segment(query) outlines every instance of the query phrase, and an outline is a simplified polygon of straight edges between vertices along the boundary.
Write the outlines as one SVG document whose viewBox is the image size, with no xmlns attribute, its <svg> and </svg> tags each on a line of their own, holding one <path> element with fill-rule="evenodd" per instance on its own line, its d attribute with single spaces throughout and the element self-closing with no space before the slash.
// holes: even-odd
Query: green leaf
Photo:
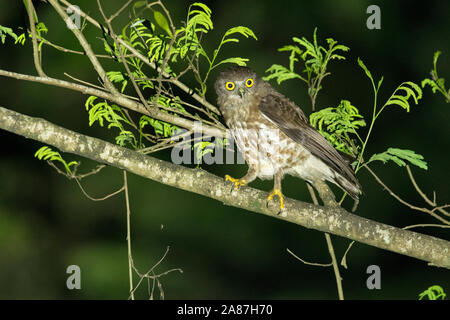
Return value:
<svg viewBox="0 0 450 320">
<path fill-rule="evenodd" d="M 372 77 L 371 73 L 361 59 L 358 57 L 357 61 L 359 65 L 365 72 L 368 77 L 373 81 L 373 77 Z M 382 84 L 379 82 L 378 86 L 379 86 Z"/>
<path fill-rule="evenodd" d="M 150 125 L 154 130 L 156 134 L 165 138 L 173 136 L 175 131 L 179 129 L 180 128 L 176 126 L 166 122 L 151 118 L 145 115 L 141 116 L 139 124 L 142 130 L 145 126 Z"/>
<path fill-rule="evenodd" d="M 108 71 L 110 72 L 106 72 L 106 74 L 110 80 L 111 81 L 114 83 L 122 83 L 121 92 L 122 93 L 123 93 L 127 85 L 128 81 L 124 76 L 122 72 L 118 71 Z"/>
<path fill-rule="evenodd" d="M 351 138 L 351 134 L 356 134 L 356 131 L 361 127 L 366 125 L 362 115 L 359 114 L 359 110 L 347 100 L 342 100 L 337 107 L 331 107 L 323 109 L 310 115 L 310 122 L 313 127 L 318 128 L 319 132 L 337 149 L 355 157 L 358 153 L 357 142 Z"/>
<path fill-rule="evenodd" d="M 205 155 L 209 153 L 213 153 L 214 151 L 215 144 L 213 142 L 207 141 L 202 141 L 195 143 L 192 147 L 193 150 L 196 150 L 196 155 L 197 163 L 200 164 L 203 157 Z"/>
<path fill-rule="evenodd" d="M 397 105 L 405 109 L 408 113 L 410 110 L 410 104 L 408 99 L 412 97 L 417 106 L 418 102 L 422 97 L 422 91 L 420 87 L 416 84 L 410 81 L 407 81 L 398 86 L 383 107 L 390 105 Z M 403 95 L 399 94 L 402 90 L 404 93 Z"/>
<path fill-rule="evenodd" d="M 382 76 L 378 82 L 377 87 L 377 92 L 379 90 L 383 82 L 384 77 Z"/>
<path fill-rule="evenodd" d="M 133 125 L 128 117 L 119 106 L 115 105 L 109 105 L 107 101 L 96 102 L 97 97 L 91 95 L 87 100 L 85 104 L 87 110 L 89 114 L 89 125 L 92 126 L 96 121 L 102 128 L 106 122 L 107 126 L 107 129 L 116 128 L 120 131 L 115 141 L 123 147 L 125 142 L 129 142 L 134 149 L 137 149 L 137 145 L 136 140 L 133 134 L 129 131 L 125 129 L 124 124 Z"/>
<path fill-rule="evenodd" d="M 302 79 L 302 77 L 298 74 L 283 66 L 277 64 L 273 64 L 271 67 L 266 70 L 266 73 L 271 73 L 263 78 L 263 80 L 268 81 L 272 79 L 276 79 L 277 83 L 280 84 L 284 81 L 291 79 L 298 78 Z"/>
<path fill-rule="evenodd" d="M 218 66 L 219 65 L 227 63 L 231 63 L 236 64 L 240 66 L 244 66 L 248 65 L 245 63 L 250 60 L 246 58 L 236 57 L 232 57 L 230 58 L 229 58 L 222 60 L 216 64 L 215 64 L 213 68 L 210 69 L 212 69 Z"/>
<path fill-rule="evenodd" d="M 437 93 L 435 92 L 439 90 L 439 87 L 436 82 L 430 79 L 426 78 L 427 79 L 422 80 L 421 85 L 423 89 L 426 85 L 429 85 L 431 88 L 433 93 Z"/>
<path fill-rule="evenodd" d="M 428 84 L 431 88 L 433 93 L 439 92 L 445 97 L 445 101 L 450 104 L 450 90 L 447 91 L 446 87 L 445 89 L 445 79 L 443 78 L 439 78 L 437 71 L 437 61 L 441 53 L 440 51 L 436 51 L 434 54 L 433 61 L 433 68 L 430 73 L 431 75 L 431 79 L 424 79 L 421 83 L 422 88 L 424 88 Z"/>
<path fill-rule="evenodd" d="M 239 40 L 235 38 L 232 39 L 228 38 L 227 37 L 233 34 L 238 33 L 246 37 L 247 38 L 251 37 L 255 39 L 256 40 L 258 40 L 256 36 L 253 31 L 249 28 L 244 26 L 238 26 L 229 29 L 226 31 L 223 37 L 223 39 L 227 39 L 225 40 L 223 40 L 222 43 L 229 41 L 239 42 Z"/>
<path fill-rule="evenodd" d="M 165 16 L 160 12 L 155 10 L 156 11 L 153 11 L 154 18 L 156 22 L 169 36 L 173 36 L 172 32 L 170 29 L 169 24 Z"/>
<path fill-rule="evenodd" d="M 70 168 L 72 166 L 78 164 L 78 162 L 76 161 L 72 161 L 68 163 L 62 158 L 59 152 L 55 151 L 53 151 L 50 147 L 46 146 L 44 146 L 39 149 L 36 152 L 34 156 L 40 160 L 51 161 L 57 161 L 63 164 L 65 168 L 68 175 L 72 175 L 72 172 Z"/>
<path fill-rule="evenodd" d="M 17 43 L 18 37 L 13 31 L 11 28 L 0 25 L 0 39 L 3 44 L 5 43 L 6 35 L 8 35 L 14 38 L 15 42 L 16 43 Z"/>
<path fill-rule="evenodd" d="M 24 45 L 26 40 L 26 35 L 25 33 L 21 33 L 23 34 L 19 35 L 15 42 L 15 44 L 20 43 L 18 44 Z"/>
<path fill-rule="evenodd" d="M 419 300 L 421 300 L 425 297 L 428 297 L 429 300 L 436 300 L 440 298 L 443 300 L 445 299 L 446 295 L 442 287 L 438 285 L 435 285 L 431 286 L 426 290 L 419 294 Z"/>
<path fill-rule="evenodd" d="M 388 161 L 394 161 L 397 165 L 401 166 L 405 166 L 407 161 L 416 166 L 425 170 L 429 169 L 427 168 L 427 162 L 423 161 L 424 157 L 420 154 L 416 154 L 415 151 L 396 148 L 388 148 L 388 150 L 382 153 L 372 155 L 368 162 L 369 163 L 373 161 L 382 161 L 384 164 Z"/>
<path fill-rule="evenodd" d="M 195 2 L 190 6 L 188 16 L 189 18 L 186 29 L 190 28 L 188 27 L 194 28 L 194 31 L 205 32 L 205 33 L 213 29 L 213 24 L 211 18 L 211 11 L 208 6 L 202 3 Z M 199 7 L 199 9 L 190 10 L 195 7 Z"/>
<path fill-rule="evenodd" d="M 133 4 L 132 9 L 135 15 L 137 15 L 136 12 L 136 10 L 145 6 L 149 3 L 148 2 L 144 0 L 140 0 L 142 1 L 137 1 Z"/>
<path fill-rule="evenodd" d="M 266 80 L 276 79 L 278 84 L 289 79 L 300 79 L 308 85 L 308 92 L 311 98 L 315 100 L 317 94 L 322 88 L 321 81 L 330 74 L 327 70 L 327 65 L 332 59 L 343 60 L 346 58 L 342 55 L 336 52 L 341 51 L 345 52 L 350 49 L 346 46 L 339 44 L 331 38 L 326 39 L 328 48 L 319 45 L 317 38 L 317 28 L 315 28 L 313 35 L 313 41 L 311 42 L 304 37 L 293 37 L 292 40 L 295 44 L 291 45 L 285 45 L 277 50 L 281 52 L 290 52 L 289 59 L 289 69 L 280 65 L 273 65 L 265 71 L 272 74 L 263 78 Z M 302 76 L 294 70 L 294 66 L 299 61 L 299 57 L 303 61 L 304 67 L 303 72 L 306 76 Z"/>
<path fill-rule="evenodd" d="M 48 28 L 46 26 L 43 22 L 39 22 L 36 26 L 36 31 L 38 34 L 39 36 L 42 33 L 46 33 L 48 32 Z"/>
<path fill-rule="evenodd" d="M 441 51 L 437 51 L 434 53 L 433 60 L 433 64 L 436 68 L 437 62 L 437 61 L 441 53 Z"/>
</svg>

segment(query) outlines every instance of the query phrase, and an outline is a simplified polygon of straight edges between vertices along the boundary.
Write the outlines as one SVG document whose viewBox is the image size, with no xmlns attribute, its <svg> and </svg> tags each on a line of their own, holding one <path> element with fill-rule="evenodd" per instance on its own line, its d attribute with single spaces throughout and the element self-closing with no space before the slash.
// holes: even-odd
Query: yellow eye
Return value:
<svg viewBox="0 0 450 320">
<path fill-rule="evenodd" d="M 252 87 L 254 83 L 253 79 L 250 78 L 246 80 L 245 84 L 248 88 Z"/>
<path fill-rule="evenodd" d="M 226 89 L 230 91 L 231 91 L 235 88 L 235 84 L 232 82 L 226 82 L 225 85 Z"/>
</svg>

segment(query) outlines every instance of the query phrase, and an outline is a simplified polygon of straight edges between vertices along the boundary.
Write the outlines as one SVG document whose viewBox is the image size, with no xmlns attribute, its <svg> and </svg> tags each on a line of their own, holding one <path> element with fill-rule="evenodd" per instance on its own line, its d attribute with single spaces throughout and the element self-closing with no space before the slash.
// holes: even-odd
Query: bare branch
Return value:
<svg viewBox="0 0 450 320">
<path fill-rule="evenodd" d="M 38 77 L 2 70 L 0 70 L 0 76 L 5 76 L 17 79 L 35 82 L 69 89 L 81 92 L 81 93 L 96 96 L 117 103 L 117 104 L 126 108 L 149 116 L 190 130 L 199 129 L 193 121 L 185 119 L 181 117 L 177 117 L 162 111 L 155 107 L 153 107 L 148 110 L 140 103 L 124 96 L 125 95 L 114 95 L 105 91 L 96 89 L 66 81 L 48 77 Z M 206 125 L 202 125 L 201 132 L 207 135 L 219 137 L 226 137 L 227 135 L 225 131 L 218 128 Z"/>
<path fill-rule="evenodd" d="M 409 166 L 410 165 L 406 165 L 406 170 L 407 168 L 408 175 L 414 187 L 421 197 L 431 206 L 435 207 L 432 211 L 437 210 L 443 214 L 450 217 L 450 213 L 449 213 L 443 209 L 450 206 L 450 205 L 447 205 L 439 206 L 436 204 L 435 193 L 433 201 L 429 199 L 426 195 L 420 188 L 415 180 L 415 179 Z"/>
<path fill-rule="evenodd" d="M 356 241 L 351 241 L 346 250 L 341 260 L 341 265 L 346 269 L 348 268 L 347 264 L 347 260 L 346 258 L 348 253 L 355 242 Z"/>
<path fill-rule="evenodd" d="M 96 198 L 92 197 L 85 191 L 80 182 L 79 179 L 75 178 L 75 180 L 83 193 L 87 198 L 93 201 L 103 201 L 116 195 L 119 193 L 121 193 L 125 189 L 123 186 L 119 189 L 116 191 L 105 196 L 100 198 Z"/>
<path fill-rule="evenodd" d="M 435 213 L 434 210 L 428 210 L 430 209 L 415 206 L 407 202 L 401 198 L 396 194 L 384 183 L 382 181 L 375 173 L 367 164 L 362 165 L 371 173 L 379 184 L 383 186 L 383 188 L 387 190 L 390 195 L 406 206 L 414 210 L 422 212 L 429 214 L 438 220 L 445 224 L 450 225 L 450 221 L 447 220 Z"/>
<path fill-rule="evenodd" d="M 83 34 L 73 23 L 66 13 L 60 5 L 56 0 L 48 0 L 55 10 L 60 15 L 64 22 L 71 26 L 70 30 L 71 30 L 76 37 L 86 53 L 87 56 L 91 62 L 94 68 L 97 72 L 106 88 L 114 95 L 119 95 L 119 93 L 107 76 L 105 71 L 92 50 L 90 45 L 85 38 Z"/>
<path fill-rule="evenodd" d="M 119 15 L 120 15 L 121 12 L 126 9 L 133 0 L 128 0 L 121 8 L 108 18 L 108 21 L 111 22 Z"/>
<path fill-rule="evenodd" d="M 295 254 L 289 249 L 287 247 L 287 252 L 291 254 L 294 257 L 303 263 L 307 265 L 323 267 L 329 267 L 333 265 L 332 263 L 325 264 L 319 263 L 314 263 L 306 261 L 299 257 Z"/>
</svg>

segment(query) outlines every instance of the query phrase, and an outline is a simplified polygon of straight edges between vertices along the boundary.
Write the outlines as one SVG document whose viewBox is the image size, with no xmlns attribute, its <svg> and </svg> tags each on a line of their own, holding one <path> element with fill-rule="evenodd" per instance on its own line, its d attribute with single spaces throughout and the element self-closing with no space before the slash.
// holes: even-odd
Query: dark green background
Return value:
<svg viewBox="0 0 450 320">
<path fill-rule="evenodd" d="M 134 260 L 141 272 L 145 272 L 161 258 L 166 247 L 171 246 L 168 255 L 154 272 L 159 273 L 172 268 L 182 268 L 183 274 L 175 272 L 161 278 L 166 299 L 246 299 L 335 299 L 337 295 L 332 269 L 304 265 L 287 253 L 286 247 L 308 261 L 327 263 L 329 258 L 323 233 L 227 206 L 219 202 L 129 174 L 132 217 L 132 241 Z M 75 183 L 64 178 L 43 162 L 36 160 L 32 155 L 42 144 L 0 130 L 1 145 L 0 173 L 0 299 L 39 298 L 124 299 L 128 297 L 128 271 L 124 194 L 102 202 L 93 202 L 85 198 Z M 450 81 L 450 26 L 448 1 L 415 2 L 407 1 L 228 1 L 208 2 L 212 10 L 215 27 L 204 39 L 207 49 L 214 49 L 226 29 L 239 25 L 249 26 L 258 35 L 258 41 L 245 39 L 224 49 L 222 57 L 241 56 L 250 58 L 249 65 L 261 75 L 272 63 L 287 64 L 287 54 L 277 52 L 277 48 L 290 43 L 293 36 L 311 38 L 316 25 L 320 41 L 330 36 L 351 48 L 346 61 L 331 62 L 332 76 L 325 80 L 317 102 L 319 108 L 335 105 L 342 99 L 349 99 L 370 120 L 373 94 L 369 81 L 355 61 L 360 56 L 376 78 L 385 75 L 379 101 L 384 102 L 400 82 L 410 80 L 418 83 L 427 76 L 432 66 L 433 53 L 438 49 L 443 52 L 438 64 L 441 75 Z M 448 189 L 449 104 L 426 87 L 423 100 L 408 113 L 395 107 L 383 114 L 376 126 L 367 151 L 369 155 L 393 147 L 413 149 L 429 162 L 429 170 L 412 169 L 423 190 L 430 196 L 435 189 L 439 203 L 450 203 Z M 345 296 L 351 299 L 414 299 L 430 285 L 439 284 L 450 294 L 450 276 L 448 270 L 429 267 L 424 262 L 356 243 L 348 255 L 349 270 L 341 269 Z M 97 126 L 90 127 L 84 106 L 85 96 L 75 92 L 1 77 L 0 82 L 0 105 L 28 115 L 44 118 L 75 131 L 113 141 L 113 133 Z M 359 176 L 364 192 L 357 213 L 362 216 L 399 227 L 417 223 L 435 223 L 432 218 L 404 207 L 379 186 L 367 172 L 361 170 Z M 44 48 L 43 65 L 47 75 L 65 79 L 64 72 L 95 83 L 97 78 L 87 58 L 61 53 L 51 48 Z M 35 74 L 32 59 L 31 41 L 27 40 L 26 47 L 15 46 L 9 38 L 0 48 L 0 69 Z M 425 205 L 412 188 L 404 169 L 392 163 L 384 166 L 377 163 L 373 167 L 386 184 L 405 199 L 419 206 Z M 36 2 L 39 17 L 49 28 L 48 38 L 56 43 L 80 50 L 76 40 L 49 5 Z M 121 187 L 122 171 L 108 167 L 97 175 L 82 181 L 86 189 L 93 197 L 101 197 Z M 29 26 L 21 1 L 3 0 L 0 5 L 0 24 L 12 27 Z M 275 87 L 293 100 L 309 114 L 310 106 L 305 87 L 300 81 L 292 80 Z M 283 182 L 285 195 L 310 202 L 304 181 L 288 177 Z M 71 291 L 66 288 L 66 267 L 72 264 L 80 265 L 82 274 L 82 289 Z M 381 6 L 382 30 L 366 29 L 366 9 L 371 3 Z M 366 268 L 373 263 L 381 267 L 382 290 L 366 289 Z M 221 176 L 227 173 L 237 177 L 245 173 L 245 165 L 215 165 L 202 168 Z M 167 1 L 167 5 L 177 23 L 185 19 L 188 1 Z M 101 34 L 94 27 L 87 27 L 86 33 L 96 52 L 102 53 Z M 75 1 L 83 10 L 100 19 L 95 1 Z M 344 252 L 350 240 L 333 236 L 338 259 Z M 97 164 L 65 153 L 65 160 L 82 160 L 81 170 L 88 171 Z M 448 231 L 423 228 L 417 231 L 448 239 Z M 123 1 L 104 1 L 107 13 L 117 9 Z M 270 190 L 272 181 L 252 183 L 253 187 Z M 138 291 L 137 298 L 148 298 L 145 282 Z M 117 65 L 101 60 L 108 70 L 118 70 Z M 207 99 L 215 103 L 215 94 L 210 90 Z M 168 160 L 168 152 L 155 155 Z M 208 84 L 212 86 L 215 72 Z"/>
</svg>

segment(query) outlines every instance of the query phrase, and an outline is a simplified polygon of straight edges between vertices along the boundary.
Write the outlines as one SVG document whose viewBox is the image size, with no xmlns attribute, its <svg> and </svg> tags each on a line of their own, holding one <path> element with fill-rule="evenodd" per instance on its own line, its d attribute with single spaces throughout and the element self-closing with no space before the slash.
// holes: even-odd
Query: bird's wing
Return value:
<svg viewBox="0 0 450 320">
<path fill-rule="evenodd" d="M 270 94 L 263 97 L 259 104 L 259 109 L 266 118 L 273 123 L 283 132 L 293 140 L 300 144 L 308 150 L 314 155 L 350 182 L 354 183 L 360 190 L 360 186 L 352 170 L 335 148 L 314 128 L 309 123 L 308 119 L 301 110 L 300 108 L 283 96 Z"/>
</svg>

